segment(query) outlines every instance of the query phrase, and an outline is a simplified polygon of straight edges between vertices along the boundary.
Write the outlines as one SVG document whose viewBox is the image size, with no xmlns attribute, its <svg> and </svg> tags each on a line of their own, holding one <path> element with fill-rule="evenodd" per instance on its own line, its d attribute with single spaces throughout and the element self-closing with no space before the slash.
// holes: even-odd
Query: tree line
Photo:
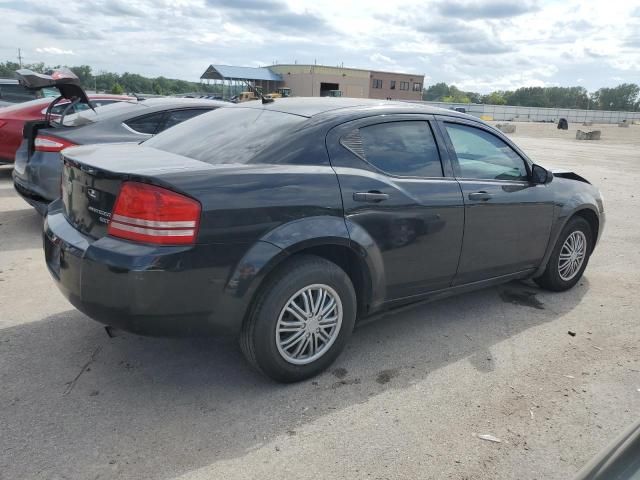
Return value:
<svg viewBox="0 0 640 480">
<path fill-rule="evenodd" d="M 423 91 L 423 100 L 459 103 L 471 103 L 520 106 L 584 109 L 628 111 L 640 111 L 640 88 L 637 84 L 625 83 L 612 88 L 601 88 L 594 92 L 589 92 L 583 87 L 524 87 L 511 91 L 495 91 L 484 95 L 474 92 L 462 91 L 455 86 L 441 82 L 430 86 Z"/>
<path fill-rule="evenodd" d="M 82 85 L 85 89 L 118 94 L 126 93 L 167 95 L 189 93 L 220 93 L 221 86 L 200 83 L 162 77 L 150 78 L 138 74 L 126 72 L 122 74 L 102 71 L 94 73 L 89 65 L 67 67 L 77 75 Z M 16 70 L 20 68 L 19 63 L 8 61 L 0 64 L 0 78 L 13 78 Z M 51 69 L 60 68 L 59 66 L 50 67 L 41 62 L 23 65 L 23 68 L 27 68 L 39 73 L 43 73 Z"/>
<path fill-rule="evenodd" d="M 423 100 L 459 103 L 479 103 L 483 104 L 586 109 L 633 111 L 640 111 L 640 87 L 635 84 L 627 83 L 611 88 L 602 88 L 590 93 L 583 87 L 524 87 L 511 91 L 496 91 L 486 94 L 460 90 L 456 86 L 440 82 L 423 89 Z M 82 85 L 87 89 L 118 94 L 130 93 L 166 95 L 189 93 L 221 93 L 222 86 L 206 84 L 162 77 L 150 78 L 138 74 L 126 72 L 122 74 L 102 71 L 94 73 L 89 65 L 69 67 L 79 78 Z M 0 77 L 11 78 L 20 66 L 15 62 L 7 61 L 0 64 Z M 41 73 L 56 67 L 50 67 L 41 62 L 22 66 Z"/>
</svg>

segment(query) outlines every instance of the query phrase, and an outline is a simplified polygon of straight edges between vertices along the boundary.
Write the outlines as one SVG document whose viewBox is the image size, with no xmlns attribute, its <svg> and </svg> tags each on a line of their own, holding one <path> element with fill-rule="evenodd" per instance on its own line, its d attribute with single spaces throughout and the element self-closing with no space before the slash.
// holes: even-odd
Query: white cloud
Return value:
<svg viewBox="0 0 640 480">
<path fill-rule="evenodd" d="M 68 50 L 62 49 L 55 47 L 44 47 L 40 48 L 36 48 L 36 52 L 57 55 L 74 55 L 76 54 L 72 50 Z"/>
<path fill-rule="evenodd" d="M 378 63 L 395 64 L 396 62 L 391 58 L 387 56 L 383 55 L 379 53 L 375 53 L 369 56 L 369 60 L 373 62 L 374 63 Z"/>
<path fill-rule="evenodd" d="M 504 0 L 428 0 L 411 10 L 393 2 L 326 0 L 319 3 L 312 0 L 120 0 L 105 4 L 96 0 L 66 0 L 64 21 L 56 21 L 55 12 L 45 11 L 37 0 L 22 0 L 0 3 L 3 27 L 0 61 L 14 59 L 20 47 L 26 62 L 89 64 L 97 71 L 134 72 L 146 75 L 196 80 L 209 64 L 260 65 L 276 60 L 281 63 L 313 63 L 425 73 L 430 84 L 442 81 L 482 93 L 499 88 L 514 88 L 525 85 L 574 85 L 577 79 L 590 90 L 623 82 L 637 82 L 640 77 L 640 17 L 634 17 L 634 2 L 585 2 L 580 0 L 508 2 Z"/>
</svg>

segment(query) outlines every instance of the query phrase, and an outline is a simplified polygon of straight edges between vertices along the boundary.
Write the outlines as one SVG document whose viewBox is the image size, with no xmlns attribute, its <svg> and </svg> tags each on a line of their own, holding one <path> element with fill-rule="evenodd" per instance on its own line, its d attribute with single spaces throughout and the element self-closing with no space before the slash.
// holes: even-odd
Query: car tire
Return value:
<svg viewBox="0 0 640 480">
<path fill-rule="evenodd" d="M 588 263 L 593 247 L 593 235 L 589 224 L 583 217 L 573 217 L 567 223 L 559 236 L 555 246 L 547 263 L 546 269 L 542 275 L 534 280 L 539 286 L 545 289 L 558 292 L 570 289 L 580 280 Z M 578 250 L 582 252 L 581 261 L 579 253 L 572 257 L 572 252 Z M 573 266 L 568 264 L 573 261 Z"/>
<path fill-rule="evenodd" d="M 334 263 L 323 258 L 311 255 L 296 255 L 265 280 L 266 288 L 259 293 L 241 331 L 240 344 L 245 357 L 255 368 L 274 380 L 286 383 L 300 381 L 314 376 L 329 367 L 342 351 L 352 333 L 356 319 L 357 303 L 354 287 L 347 273 Z"/>
</svg>

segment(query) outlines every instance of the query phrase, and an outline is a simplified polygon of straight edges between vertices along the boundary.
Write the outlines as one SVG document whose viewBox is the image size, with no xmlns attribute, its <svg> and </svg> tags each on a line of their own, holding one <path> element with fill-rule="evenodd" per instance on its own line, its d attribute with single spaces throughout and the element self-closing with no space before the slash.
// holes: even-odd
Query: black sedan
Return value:
<svg viewBox="0 0 640 480">
<path fill-rule="evenodd" d="M 62 165 L 60 158 L 60 150 L 75 145 L 132 142 L 138 143 L 147 139 L 157 133 L 198 115 L 230 104 L 206 99 L 159 98 L 135 102 L 122 102 L 67 116 L 49 125 L 42 121 L 26 123 L 24 130 L 24 138 L 16 153 L 13 177 L 16 191 L 42 214 L 46 212 L 47 204 L 59 196 Z"/>
<path fill-rule="evenodd" d="M 220 109 L 175 127 L 139 145 L 84 146 L 63 150 L 62 198 L 49 205 L 44 244 L 47 265 L 61 291 L 80 310 L 99 322 L 136 333 L 153 335 L 214 333 L 237 335 L 248 361 L 277 381 L 297 381 L 321 372 L 339 355 L 358 320 L 385 309 L 518 279 L 533 278 L 542 287 L 559 292 L 571 288 L 581 277 L 604 226 L 603 202 L 597 189 L 576 173 L 549 171 L 533 162 L 501 132 L 469 115 L 414 104 L 331 98 L 327 99 L 280 99 L 265 105 L 255 102 Z"/>
</svg>

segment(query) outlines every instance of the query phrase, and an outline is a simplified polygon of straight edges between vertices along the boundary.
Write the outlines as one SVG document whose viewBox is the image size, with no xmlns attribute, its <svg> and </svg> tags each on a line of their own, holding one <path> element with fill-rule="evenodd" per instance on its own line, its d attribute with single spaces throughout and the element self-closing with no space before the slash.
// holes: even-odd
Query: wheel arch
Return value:
<svg viewBox="0 0 640 480">
<path fill-rule="evenodd" d="M 581 208 L 573 213 L 567 220 L 565 224 L 573 218 L 578 217 L 584 218 L 588 223 L 591 229 L 592 240 L 590 253 L 592 253 L 595 248 L 596 242 L 599 237 L 600 229 L 600 221 L 599 217 L 596 213 L 592 208 Z"/>
<path fill-rule="evenodd" d="M 588 204 L 581 204 L 563 213 L 557 217 L 556 223 L 551 233 L 549 242 L 547 246 L 547 250 L 540 265 L 532 277 L 536 278 L 542 275 L 545 270 L 550 257 L 561 233 L 570 220 L 577 216 L 585 219 L 591 227 L 593 236 L 592 240 L 591 253 L 594 249 L 601 230 L 602 224 L 597 208 L 594 205 Z"/>
<path fill-rule="evenodd" d="M 381 305 L 384 299 L 384 290 L 381 254 L 377 247 L 361 227 L 347 228 L 348 222 L 342 217 L 320 216 L 297 220 L 281 226 L 270 232 L 248 250 L 232 271 L 224 288 L 227 298 L 236 303 L 235 312 L 242 318 L 244 322 L 262 288 L 267 285 L 270 277 L 291 258 L 298 255 L 315 255 L 333 262 L 343 269 L 349 276 L 355 288 L 358 302 L 358 318 L 363 317 Z"/>
</svg>

